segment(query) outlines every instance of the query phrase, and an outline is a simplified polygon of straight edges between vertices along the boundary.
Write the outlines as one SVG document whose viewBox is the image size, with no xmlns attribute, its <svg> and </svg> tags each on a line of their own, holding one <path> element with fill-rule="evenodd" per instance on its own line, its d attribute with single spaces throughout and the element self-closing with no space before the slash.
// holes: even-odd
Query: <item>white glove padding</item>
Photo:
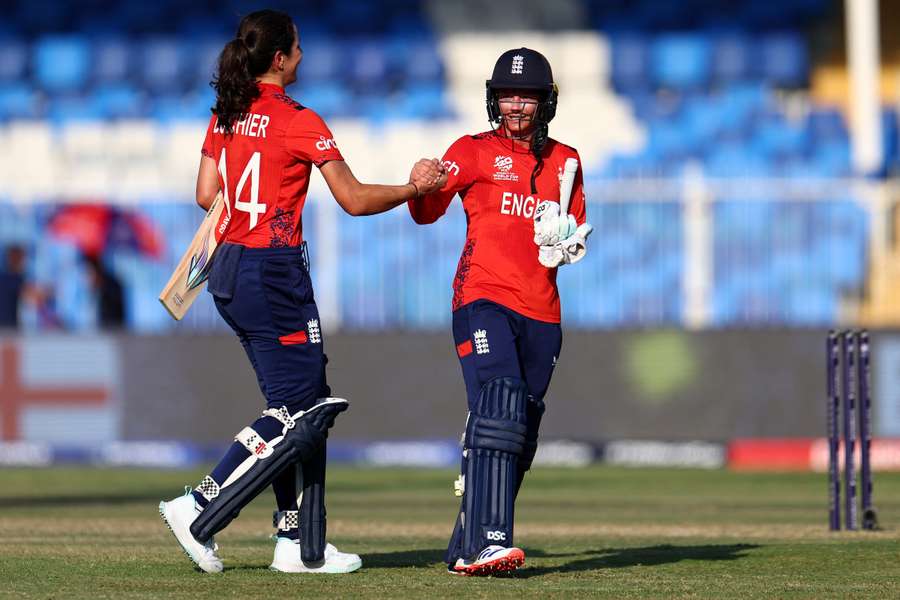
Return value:
<svg viewBox="0 0 900 600">
<path fill-rule="evenodd" d="M 581 260 L 586 254 L 586 239 L 593 232 L 593 228 L 589 223 L 585 223 L 577 228 L 575 233 L 558 244 L 563 253 L 562 264 L 573 264 Z"/>
<path fill-rule="evenodd" d="M 538 257 L 540 264 L 548 268 L 555 268 L 564 262 L 565 253 L 560 244 L 556 244 L 554 245 L 543 245 L 539 247 L 539 252 Z"/>
<path fill-rule="evenodd" d="M 534 218 L 534 243 L 539 246 L 547 246 L 555 244 L 573 235 L 577 226 L 574 216 L 570 215 L 560 216 L 560 204 L 550 200 L 540 202 L 535 209 Z"/>
</svg>

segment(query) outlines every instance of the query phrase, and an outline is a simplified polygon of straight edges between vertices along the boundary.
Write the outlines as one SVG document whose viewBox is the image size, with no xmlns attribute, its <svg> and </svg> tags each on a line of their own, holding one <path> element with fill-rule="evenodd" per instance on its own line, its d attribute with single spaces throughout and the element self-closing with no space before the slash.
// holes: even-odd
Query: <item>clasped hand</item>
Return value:
<svg viewBox="0 0 900 600">
<path fill-rule="evenodd" d="M 414 185 L 417 190 L 417 196 L 434 193 L 442 188 L 446 184 L 448 175 L 446 168 L 437 158 L 427 159 L 422 158 L 414 166 L 411 171 L 409 179 L 409 183 Z"/>
</svg>

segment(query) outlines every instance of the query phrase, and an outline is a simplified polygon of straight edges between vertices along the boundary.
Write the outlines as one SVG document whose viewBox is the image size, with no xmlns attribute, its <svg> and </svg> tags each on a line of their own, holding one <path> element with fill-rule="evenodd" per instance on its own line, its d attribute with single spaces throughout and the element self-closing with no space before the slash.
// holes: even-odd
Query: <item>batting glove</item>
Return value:
<svg viewBox="0 0 900 600">
<path fill-rule="evenodd" d="M 577 228 L 574 234 L 569 237 L 558 244 L 561 249 L 563 255 L 562 264 L 573 264 L 581 260 L 586 254 L 586 240 L 593 230 L 593 228 L 589 223 L 585 223 Z"/>
<path fill-rule="evenodd" d="M 573 215 L 560 216 L 560 204 L 554 201 L 542 201 L 536 206 L 534 217 L 534 243 L 539 246 L 550 246 L 568 238 L 576 232 L 577 224 Z"/>
<path fill-rule="evenodd" d="M 554 245 L 543 245 L 539 247 L 538 257 L 540 264 L 548 268 L 555 268 L 562 264 L 563 264 L 565 253 L 560 244 L 556 244 Z"/>
</svg>

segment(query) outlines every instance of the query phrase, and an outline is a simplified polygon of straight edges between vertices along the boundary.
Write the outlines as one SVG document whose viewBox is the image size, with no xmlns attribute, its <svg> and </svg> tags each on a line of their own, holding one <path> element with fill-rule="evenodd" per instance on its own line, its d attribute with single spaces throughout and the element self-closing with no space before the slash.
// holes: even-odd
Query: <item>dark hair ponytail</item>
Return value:
<svg viewBox="0 0 900 600">
<path fill-rule="evenodd" d="M 240 22 L 236 38 L 227 43 L 219 56 L 217 71 L 211 83 L 216 92 L 216 103 L 212 111 L 218 118 L 218 125 L 228 134 L 232 134 L 234 125 L 248 110 L 250 106 L 260 93 L 256 81 L 257 77 L 267 72 L 277 51 L 290 55 L 293 49 L 296 34 L 294 24 L 290 16 L 283 12 L 271 10 L 261 10 L 245 16 Z"/>
</svg>

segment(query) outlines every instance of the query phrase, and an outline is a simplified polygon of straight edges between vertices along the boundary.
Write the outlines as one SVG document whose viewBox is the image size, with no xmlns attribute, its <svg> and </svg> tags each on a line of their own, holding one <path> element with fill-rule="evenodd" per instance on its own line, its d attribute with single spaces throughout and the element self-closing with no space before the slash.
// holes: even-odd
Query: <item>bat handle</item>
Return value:
<svg viewBox="0 0 900 600">
<path fill-rule="evenodd" d="M 561 183 L 560 208 L 560 215 L 564 215 L 568 214 L 570 199 L 575 177 L 578 167 L 578 160 L 574 158 L 568 158 L 564 165 Z"/>
</svg>

